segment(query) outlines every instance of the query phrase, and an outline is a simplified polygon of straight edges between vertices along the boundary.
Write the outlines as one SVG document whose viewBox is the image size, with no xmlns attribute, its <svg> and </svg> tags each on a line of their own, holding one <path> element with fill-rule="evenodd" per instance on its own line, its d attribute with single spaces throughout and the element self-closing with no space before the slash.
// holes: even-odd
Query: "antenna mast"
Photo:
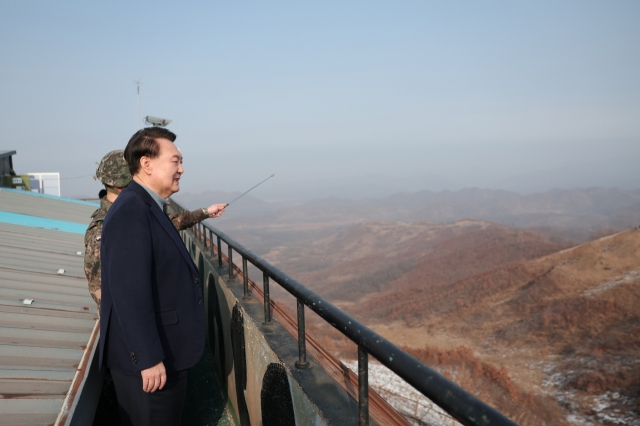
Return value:
<svg viewBox="0 0 640 426">
<path fill-rule="evenodd" d="M 134 82 L 137 86 L 137 106 L 138 126 L 138 130 L 142 129 L 141 128 L 140 111 L 140 86 L 142 83 L 140 79 L 135 79 Z"/>
</svg>

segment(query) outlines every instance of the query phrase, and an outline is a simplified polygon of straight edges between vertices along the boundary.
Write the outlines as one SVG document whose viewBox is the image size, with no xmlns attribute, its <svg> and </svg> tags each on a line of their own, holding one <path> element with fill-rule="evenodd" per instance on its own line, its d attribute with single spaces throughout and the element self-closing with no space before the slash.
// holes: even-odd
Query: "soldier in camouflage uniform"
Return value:
<svg viewBox="0 0 640 426">
<path fill-rule="evenodd" d="M 105 185 L 107 195 L 100 199 L 100 207 L 92 215 L 92 220 L 85 234 L 85 245 L 84 268 L 88 280 L 89 292 L 98 306 L 98 313 L 100 310 L 101 290 L 100 245 L 102 225 L 108 210 L 120 193 L 133 180 L 123 156 L 124 150 L 116 150 L 105 155 L 98 166 L 95 178 Z M 224 207 L 222 204 L 215 204 L 210 207 L 168 215 L 172 222 L 178 230 L 186 229 L 205 219 L 220 216 Z"/>
</svg>

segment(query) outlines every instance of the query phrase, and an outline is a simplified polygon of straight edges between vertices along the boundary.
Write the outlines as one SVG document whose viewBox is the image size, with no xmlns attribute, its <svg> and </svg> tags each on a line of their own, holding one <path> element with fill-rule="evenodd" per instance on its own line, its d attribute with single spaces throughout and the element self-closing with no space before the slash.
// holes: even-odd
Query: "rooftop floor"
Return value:
<svg viewBox="0 0 640 426">
<path fill-rule="evenodd" d="M 96 306 L 89 294 L 83 268 L 84 243 L 83 236 L 96 205 L 89 203 L 0 188 L 0 415 L 2 424 L 49 425 L 64 417 L 72 406 L 74 399 L 81 391 L 81 379 L 87 366 L 87 354 L 93 347 L 97 333 L 95 329 L 97 314 Z M 24 304 L 30 299 L 34 301 L 30 304 Z"/>
</svg>

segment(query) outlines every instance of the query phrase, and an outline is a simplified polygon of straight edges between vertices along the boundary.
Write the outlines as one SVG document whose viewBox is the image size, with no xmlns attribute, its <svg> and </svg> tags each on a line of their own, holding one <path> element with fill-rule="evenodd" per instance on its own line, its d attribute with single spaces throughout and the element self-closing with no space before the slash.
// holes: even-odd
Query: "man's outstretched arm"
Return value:
<svg viewBox="0 0 640 426">
<path fill-rule="evenodd" d="M 205 219 L 219 217 L 224 211 L 225 204 L 213 204 L 207 208 L 203 208 L 192 211 L 188 211 L 169 215 L 171 221 L 178 230 L 183 230 L 191 227 Z"/>
</svg>

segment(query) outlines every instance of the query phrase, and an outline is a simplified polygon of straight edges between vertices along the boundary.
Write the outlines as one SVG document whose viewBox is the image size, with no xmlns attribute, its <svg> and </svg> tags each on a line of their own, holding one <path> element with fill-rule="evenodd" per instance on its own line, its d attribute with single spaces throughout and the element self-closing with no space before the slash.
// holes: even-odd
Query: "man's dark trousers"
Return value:
<svg viewBox="0 0 640 426">
<path fill-rule="evenodd" d="M 100 343 L 100 365 L 109 367 L 118 374 L 139 378 L 142 371 L 163 362 L 168 376 L 179 371 L 183 374 L 201 359 L 205 343 L 203 294 L 198 272 L 174 226 L 146 190 L 134 181 L 120 195 L 107 214 L 103 226 L 101 253 L 102 287 Z M 123 386 L 116 385 L 119 402 L 125 397 L 117 390 Z M 137 403 L 128 404 L 142 409 Z M 184 391 L 181 396 L 172 397 L 179 399 L 184 397 Z"/>
<path fill-rule="evenodd" d="M 142 379 L 141 375 L 133 376 L 126 375 L 112 369 L 111 373 L 117 393 L 120 419 L 123 426 L 172 426 L 179 425 L 187 386 L 187 370 L 168 374 L 167 381 L 162 390 L 158 390 L 153 393 L 144 392 L 142 388 Z"/>
</svg>

